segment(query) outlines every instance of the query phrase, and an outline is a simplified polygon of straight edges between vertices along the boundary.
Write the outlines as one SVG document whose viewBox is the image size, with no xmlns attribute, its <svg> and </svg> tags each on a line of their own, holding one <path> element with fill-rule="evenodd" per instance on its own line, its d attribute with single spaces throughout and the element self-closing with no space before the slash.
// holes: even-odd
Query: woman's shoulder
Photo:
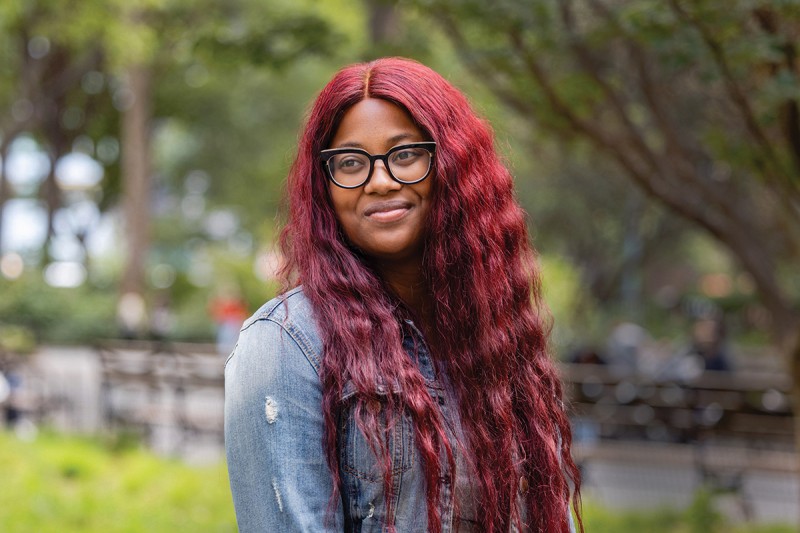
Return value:
<svg viewBox="0 0 800 533">
<path fill-rule="evenodd" d="M 306 296 L 303 290 L 303 286 L 301 285 L 281 294 L 280 294 L 262 305 L 255 313 L 244 322 L 242 329 L 246 329 L 254 323 L 260 320 L 269 320 L 281 323 L 289 321 L 296 322 L 302 322 L 313 321 L 313 315 L 311 303 Z"/>
<path fill-rule="evenodd" d="M 312 304 L 305 295 L 301 285 L 272 299 L 264 304 L 250 317 L 243 324 L 240 334 L 240 344 L 250 344 L 254 342 L 261 345 L 269 344 L 287 336 L 292 340 L 303 353 L 318 373 L 320 365 L 322 348 L 322 344 Z"/>
</svg>

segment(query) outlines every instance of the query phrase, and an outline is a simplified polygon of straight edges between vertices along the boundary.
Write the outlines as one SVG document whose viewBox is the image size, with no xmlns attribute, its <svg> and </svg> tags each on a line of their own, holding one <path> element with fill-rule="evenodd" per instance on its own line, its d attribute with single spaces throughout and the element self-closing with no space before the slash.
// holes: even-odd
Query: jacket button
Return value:
<svg viewBox="0 0 800 533">
<path fill-rule="evenodd" d="M 527 492 L 529 488 L 529 483 L 526 477 L 522 476 L 521 478 L 520 476 L 520 491 L 523 493 L 527 493 Z"/>
</svg>

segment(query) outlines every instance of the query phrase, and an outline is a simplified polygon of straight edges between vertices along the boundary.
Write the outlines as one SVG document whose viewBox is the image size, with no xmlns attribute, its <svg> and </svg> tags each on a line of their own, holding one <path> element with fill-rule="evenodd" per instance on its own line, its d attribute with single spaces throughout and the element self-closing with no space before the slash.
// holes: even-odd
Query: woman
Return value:
<svg viewBox="0 0 800 533">
<path fill-rule="evenodd" d="M 570 455 L 571 434 L 561 399 L 561 387 L 547 352 L 547 314 L 540 302 L 538 277 L 523 212 L 513 197 L 512 178 L 495 153 L 491 129 L 474 114 L 463 95 L 432 70 L 410 60 L 391 58 L 343 68 L 321 92 L 311 110 L 288 181 L 289 218 L 282 234 L 284 294 L 264 306 L 244 324 L 237 347 L 226 365 L 226 447 L 237 520 L 241 531 L 484 531 L 488 532 L 527 531 L 560 532 L 570 531 L 570 486 L 578 502 L 579 476 Z"/>
</svg>

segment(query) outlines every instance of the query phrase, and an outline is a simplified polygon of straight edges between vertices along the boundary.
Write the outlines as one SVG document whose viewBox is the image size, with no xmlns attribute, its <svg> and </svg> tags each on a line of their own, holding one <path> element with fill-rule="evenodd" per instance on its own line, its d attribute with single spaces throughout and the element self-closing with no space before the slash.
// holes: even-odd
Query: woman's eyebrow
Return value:
<svg viewBox="0 0 800 533">
<path fill-rule="evenodd" d="M 388 139 L 388 144 L 396 145 L 399 141 L 409 139 L 415 137 L 416 135 L 412 133 L 408 132 L 406 133 L 402 133 L 394 136 Z"/>
</svg>

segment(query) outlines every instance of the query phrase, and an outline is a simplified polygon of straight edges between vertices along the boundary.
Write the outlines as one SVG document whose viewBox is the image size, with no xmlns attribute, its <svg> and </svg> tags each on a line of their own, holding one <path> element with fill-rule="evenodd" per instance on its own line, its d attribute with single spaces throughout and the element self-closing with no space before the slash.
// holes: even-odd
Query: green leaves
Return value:
<svg viewBox="0 0 800 533">
<path fill-rule="evenodd" d="M 232 67 L 246 63 L 254 65 L 283 69 L 300 59 L 310 55 L 326 55 L 344 43 L 344 37 L 334 32 L 326 22 L 312 15 L 302 14 L 279 20 L 268 20 L 256 27 L 249 28 L 241 33 L 232 35 L 229 27 L 217 28 L 205 35 L 199 35 L 193 48 L 198 55 L 223 67 L 227 66 Z"/>
</svg>

